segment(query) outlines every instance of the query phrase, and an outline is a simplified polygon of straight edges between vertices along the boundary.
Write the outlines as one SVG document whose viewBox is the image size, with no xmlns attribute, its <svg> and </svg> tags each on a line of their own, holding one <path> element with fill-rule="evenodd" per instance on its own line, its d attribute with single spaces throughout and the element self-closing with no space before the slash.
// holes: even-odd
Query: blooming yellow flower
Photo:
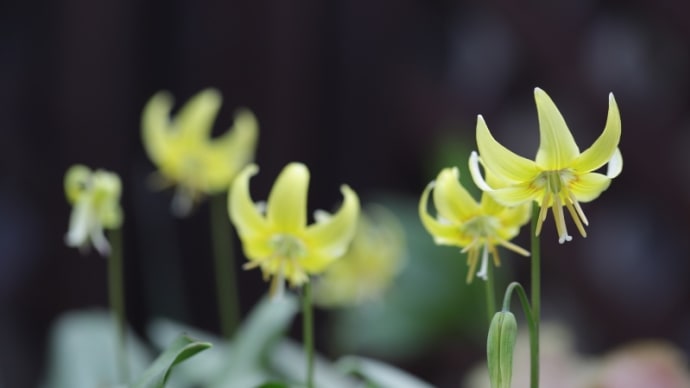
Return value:
<svg viewBox="0 0 690 388">
<path fill-rule="evenodd" d="M 332 215 L 322 212 L 313 225 L 307 225 L 307 191 L 310 177 L 308 168 L 300 163 L 290 163 L 282 171 L 275 182 L 265 205 L 255 204 L 250 196 L 249 187 L 249 179 L 258 172 L 258 167 L 252 164 L 244 168 L 238 175 L 229 192 L 228 207 L 230 218 L 236 228 L 242 243 L 245 255 L 249 260 L 244 269 L 260 267 L 266 279 L 272 276 L 271 295 L 282 292 L 285 278 L 294 288 L 309 281 L 309 275 L 321 273 L 334 261 L 344 254 L 354 235 L 360 210 L 359 199 L 355 192 L 346 185 L 341 186 L 344 201 L 338 212 Z"/>
<path fill-rule="evenodd" d="M 236 112 L 234 125 L 229 131 L 217 138 L 210 138 L 213 123 L 221 104 L 221 95 L 215 89 L 205 89 L 191 98 L 174 117 L 170 116 L 173 103 L 172 96 L 166 92 L 160 92 L 154 95 L 145 106 L 142 117 L 142 131 L 143 143 L 149 156 L 159 170 L 159 177 L 162 182 L 161 186 L 178 185 L 173 202 L 173 212 L 180 217 L 188 214 L 194 204 L 200 200 L 204 194 L 214 194 L 227 190 L 237 173 L 253 159 L 258 135 L 258 124 L 253 114 L 248 109 L 241 109 Z"/>
<path fill-rule="evenodd" d="M 89 241 L 101 255 L 106 256 L 110 254 L 110 246 L 103 232 L 103 228 L 112 229 L 121 227 L 123 217 L 119 202 L 121 193 L 121 181 L 117 174 L 101 170 L 92 171 L 84 165 L 74 165 L 67 171 L 64 181 L 64 187 L 67 200 L 73 207 L 70 218 L 69 229 L 64 241 L 68 246 L 83 249 L 87 248 Z"/>
<path fill-rule="evenodd" d="M 400 223 L 393 213 L 381 206 L 368 206 L 367 211 L 361 214 L 353 240 L 344 256 L 333 263 L 317 280 L 315 284 L 315 300 L 317 304 L 329 307 L 355 305 L 380 297 L 392 283 L 400 268 L 405 253 L 404 232 Z"/>
<path fill-rule="evenodd" d="M 483 190 L 487 192 L 497 201 L 507 206 L 513 206 L 534 200 L 541 206 L 536 231 L 538 236 L 548 208 L 552 209 L 560 243 L 572 240 L 567 230 L 564 217 L 563 206 L 567 208 L 581 235 L 586 238 L 585 226 L 588 222 L 579 202 L 588 202 L 597 198 L 609 185 L 611 180 L 622 172 L 622 157 L 618 146 L 621 134 L 620 114 L 613 95 L 609 93 L 609 104 L 607 121 L 603 132 L 587 150 L 580 152 L 560 112 L 547 94 L 536 87 L 534 93 L 537 107 L 540 135 L 540 144 L 534 161 L 517 155 L 497 142 L 491 134 L 482 116 L 478 117 L 476 137 L 479 153 L 473 152 L 470 158 L 470 169 L 474 181 Z M 480 172 L 479 163 L 489 172 L 508 184 L 504 186 L 496 188 L 486 181 Z M 606 164 L 608 165 L 606 174 L 594 172 Z"/>
<path fill-rule="evenodd" d="M 432 235 L 436 244 L 462 247 L 462 253 L 468 253 L 468 266 L 467 283 L 472 283 L 481 250 L 482 256 L 481 266 L 476 276 L 486 280 L 487 276 L 489 252 L 493 258 L 494 265 L 499 266 L 500 260 L 496 246 L 500 245 L 523 256 L 530 256 L 528 251 L 510 242 L 519 232 L 520 227 L 529 220 L 531 205 L 527 203 L 513 207 L 506 207 L 494 201 L 490 195 L 483 193 L 479 204 L 459 182 L 459 172 L 457 168 L 445 168 L 438 175 L 425 189 L 420 199 L 418 211 L 422 222 L 427 231 Z M 428 212 L 428 199 L 432 189 L 434 204 L 438 214 L 435 219 Z M 491 183 L 498 184 L 497 180 L 490 178 Z"/>
</svg>

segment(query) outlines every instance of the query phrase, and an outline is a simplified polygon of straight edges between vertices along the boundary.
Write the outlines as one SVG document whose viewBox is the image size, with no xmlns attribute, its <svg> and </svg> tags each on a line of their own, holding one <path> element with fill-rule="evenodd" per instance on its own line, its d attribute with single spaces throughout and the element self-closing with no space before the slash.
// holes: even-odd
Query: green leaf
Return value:
<svg viewBox="0 0 690 388">
<path fill-rule="evenodd" d="M 210 343 L 198 341 L 183 334 L 182 334 L 164 351 L 144 373 L 142 377 L 131 387 L 134 388 L 163 388 L 165 385 L 173 367 L 198 353 L 211 347 Z"/>
<path fill-rule="evenodd" d="M 112 315 L 107 311 L 96 310 L 71 312 L 63 314 L 53 325 L 50 332 L 46 378 L 41 386 L 45 388 L 76 388 L 113 387 L 124 382 L 123 377 L 119 375 L 117 364 L 117 342 L 116 329 Z M 141 374 L 152 359 L 148 350 L 140 340 L 129 329 L 126 344 L 127 363 L 130 374 L 135 376 Z"/>
<path fill-rule="evenodd" d="M 346 356 L 337 361 L 336 365 L 343 373 L 356 374 L 362 377 L 369 383 L 376 387 L 416 388 L 431 388 L 431 385 L 403 371 L 385 363 L 371 359 L 355 356 Z"/>
</svg>

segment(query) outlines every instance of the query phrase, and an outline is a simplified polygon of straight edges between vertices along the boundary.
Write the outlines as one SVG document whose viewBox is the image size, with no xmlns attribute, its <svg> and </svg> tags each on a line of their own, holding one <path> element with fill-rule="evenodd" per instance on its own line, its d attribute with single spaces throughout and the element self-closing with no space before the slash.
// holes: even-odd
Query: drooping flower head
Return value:
<svg viewBox="0 0 690 388">
<path fill-rule="evenodd" d="M 355 305 L 381 297 L 391 284 L 401 268 L 405 253 L 404 231 L 400 222 L 392 212 L 381 206 L 375 205 L 368 205 L 366 211 L 361 213 L 353 240 L 344 256 L 333 263 L 317 280 L 315 284 L 315 303 L 325 307 L 334 307 Z"/>
<path fill-rule="evenodd" d="M 421 197 L 418 210 L 422 223 L 437 244 L 462 247 L 462 252 L 468 254 L 468 265 L 467 284 L 472 282 L 481 252 L 481 266 L 476 276 L 486 280 L 490 253 L 493 258 L 494 265 L 499 266 L 500 262 L 497 246 L 502 246 L 523 256 L 530 256 L 528 251 L 510 242 L 519 232 L 520 227 L 529 220 L 531 205 L 527 203 L 512 207 L 507 207 L 495 202 L 489 194 L 483 193 L 479 204 L 459 182 L 459 170 L 455 168 L 445 168 L 438 175 L 425 189 Z M 435 218 L 428 213 L 428 199 L 433 189 L 433 201 L 438 214 Z M 500 184 L 497 180 L 490 178 L 491 183 Z"/>
<path fill-rule="evenodd" d="M 339 210 L 333 215 L 322 212 L 312 225 L 307 225 L 307 191 L 310 177 L 308 168 L 300 163 L 290 163 L 282 171 L 275 182 L 265 206 L 253 202 L 249 190 L 249 179 L 258 172 L 258 167 L 252 164 L 244 168 L 238 175 L 229 192 L 228 203 L 229 214 L 241 240 L 244 252 L 249 261 L 244 269 L 260 267 L 266 279 L 273 277 L 271 287 L 271 295 L 282 292 L 285 280 L 289 280 L 291 287 L 298 287 L 309 281 L 309 275 L 322 273 L 330 264 L 345 253 L 354 235 L 360 210 L 359 199 L 355 192 L 346 185 L 340 187 L 345 200 Z"/>
<path fill-rule="evenodd" d="M 488 193 L 497 201 L 507 206 L 514 206 L 535 200 L 541 206 L 536 231 L 538 236 L 549 208 L 551 208 L 555 221 L 560 243 L 571 240 L 566 227 L 563 208 L 565 206 L 582 236 L 586 237 L 585 227 L 588 221 L 579 203 L 595 200 L 609 185 L 611 180 L 622 172 L 622 157 L 618 146 L 621 134 L 620 114 L 613 94 L 609 94 L 609 104 L 607 121 L 603 132 L 593 144 L 583 152 L 580 151 L 561 114 L 551 99 L 543 90 L 536 88 L 534 92 L 537 107 L 540 135 L 540 144 L 534 161 L 517 155 L 497 142 L 490 132 L 482 116 L 478 117 L 476 136 L 479 154 L 473 152 L 470 158 L 470 168 L 473 179 L 480 188 Z M 479 166 L 480 162 L 484 169 L 508 184 L 503 187 L 495 187 L 482 176 Z M 607 174 L 594 172 L 607 164 Z"/>
<path fill-rule="evenodd" d="M 258 135 L 258 124 L 253 114 L 247 109 L 240 109 L 236 112 L 233 127 L 221 136 L 216 138 L 211 138 L 211 132 L 215 118 L 221 105 L 221 96 L 215 89 L 206 89 L 192 97 L 179 111 L 175 116 L 171 117 L 173 102 L 172 96 L 166 92 L 160 92 L 154 95 L 145 106 L 142 117 L 142 133 L 143 143 L 150 158 L 158 168 L 160 187 L 177 185 L 172 208 L 176 215 L 183 216 L 189 213 L 195 203 L 205 195 L 223 192 L 227 190 L 238 172 L 253 159 Z"/>
<path fill-rule="evenodd" d="M 108 256 L 110 252 L 110 246 L 104 234 L 103 229 L 115 229 L 121 226 L 123 218 L 122 211 L 119 203 L 121 194 L 121 181 L 117 174 L 102 170 L 93 171 L 84 165 L 74 165 L 68 169 L 64 181 L 64 187 L 67 200 L 73 207 L 70 218 L 68 234 L 64 237 L 66 244 L 71 247 L 77 247 L 83 250 L 89 247 L 89 241 L 102 256 Z"/>
</svg>

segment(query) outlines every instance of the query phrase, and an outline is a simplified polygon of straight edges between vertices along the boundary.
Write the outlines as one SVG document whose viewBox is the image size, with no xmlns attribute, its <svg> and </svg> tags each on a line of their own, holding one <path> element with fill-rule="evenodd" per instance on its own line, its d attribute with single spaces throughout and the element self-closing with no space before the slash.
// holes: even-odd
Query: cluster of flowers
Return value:
<svg viewBox="0 0 690 388">
<path fill-rule="evenodd" d="M 157 93 L 149 100 L 142 113 L 142 140 L 148 155 L 159 170 L 152 177 L 153 186 L 160 189 L 175 186 L 171 212 L 178 216 L 185 216 L 206 196 L 228 191 L 228 214 L 241 239 L 244 253 L 248 260 L 244 268 L 260 268 L 266 279 L 271 278 L 271 294 L 281 293 L 286 280 L 293 287 L 301 287 L 313 275 L 322 274 L 331 266 L 334 271 L 324 275 L 320 283 L 319 299 L 326 304 L 337 305 L 350 304 L 379 295 L 398 270 L 403 241 L 401 229 L 393 215 L 379 209 L 368 216 L 360 214 L 360 202 L 357 194 L 347 185 L 340 186 L 344 199 L 340 209 L 333 214 L 318 209 L 314 215 L 315 222 L 309 225 L 307 221 L 307 193 L 310 177 L 309 169 L 302 163 L 289 163 L 278 176 L 266 202 L 256 202 L 250 197 L 249 179 L 259 171 L 258 165 L 252 163 L 258 139 L 258 123 L 251 111 L 242 108 L 236 112 L 233 127 L 220 137 L 212 138 L 211 132 L 215 118 L 221 106 L 221 96 L 216 90 L 206 89 L 192 97 L 175 115 L 171 115 L 174 100 L 168 92 Z M 101 170 L 91 171 L 87 166 L 77 165 L 69 169 L 65 177 L 65 192 L 73 209 L 66 241 L 69 246 L 87 248 L 92 244 L 103 257 L 111 250 L 102 230 L 120 228 L 123 218 L 120 206 L 121 182 L 116 174 Z M 392 249 L 379 250 L 371 239 L 373 235 Z M 376 271 L 363 276 L 368 270 L 363 261 L 369 263 Z M 358 280 L 365 279 L 364 287 L 350 287 Z M 337 267 L 331 265 L 344 256 Z"/>
<path fill-rule="evenodd" d="M 621 134 L 620 114 L 614 97 L 610 93 L 607 121 L 603 132 L 588 149 L 581 153 L 561 114 L 551 99 L 543 90 L 536 88 L 534 92 L 539 120 L 540 143 L 535 160 L 524 158 L 507 149 L 493 137 L 481 115 L 477 119 L 476 138 L 479 153 L 473 151 L 469 160 L 469 170 L 474 182 L 483 192 L 480 202 L 476 201 L 459 182 L 459 171 L 456 167 L 443 169 L 424 191 L 419 204 L 419 214 L 423 224 L 437 244 L 458 246 L 468 253 L 468 283 L 472 281 L 481 255 L 481 263 L 475 276 L 486 279 L 490 253 L 496 266 L 501 264 L 496 246 L 502 246 L 523 256 L 529 256 L 529 252 L 510 242 L 518 233 L 520 228 L 530 220 L 532 202 L 540 206 L 535 233 L 539 235 L 549 207 L 552 211 L 560 243 L 571 240 L 565 221 L 563 207 L 569 212 L 580 234 L 585 238 L 588 221 L 580 204 L 596 199 L 622 171 L 622 157 L 618 146 Z M 438 214 L 434 217 L 428 213 L 428 200 L 432 190 L 434 204 Z M 607 172 L 603 174 L 596 171 L 607 164 Z"/>
</svg>

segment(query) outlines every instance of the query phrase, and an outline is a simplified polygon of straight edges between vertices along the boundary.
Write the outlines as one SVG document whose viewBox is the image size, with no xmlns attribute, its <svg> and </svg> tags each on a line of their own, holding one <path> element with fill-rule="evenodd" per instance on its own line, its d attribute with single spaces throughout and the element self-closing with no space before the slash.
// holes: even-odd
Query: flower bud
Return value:
<svg viewBox="0 0 690 388">
<path fill-rule="evenodd" d="M 510 388 L 511 384 L 513 361 L 513 355 L 517 334 L 517 325 L 515 317 L 511 312 L 507 311 L 496 312 L 491 322 L 488 334 L 487 347 L 488 367 L 491 385 L 492 388 Z"/>
</svg>

